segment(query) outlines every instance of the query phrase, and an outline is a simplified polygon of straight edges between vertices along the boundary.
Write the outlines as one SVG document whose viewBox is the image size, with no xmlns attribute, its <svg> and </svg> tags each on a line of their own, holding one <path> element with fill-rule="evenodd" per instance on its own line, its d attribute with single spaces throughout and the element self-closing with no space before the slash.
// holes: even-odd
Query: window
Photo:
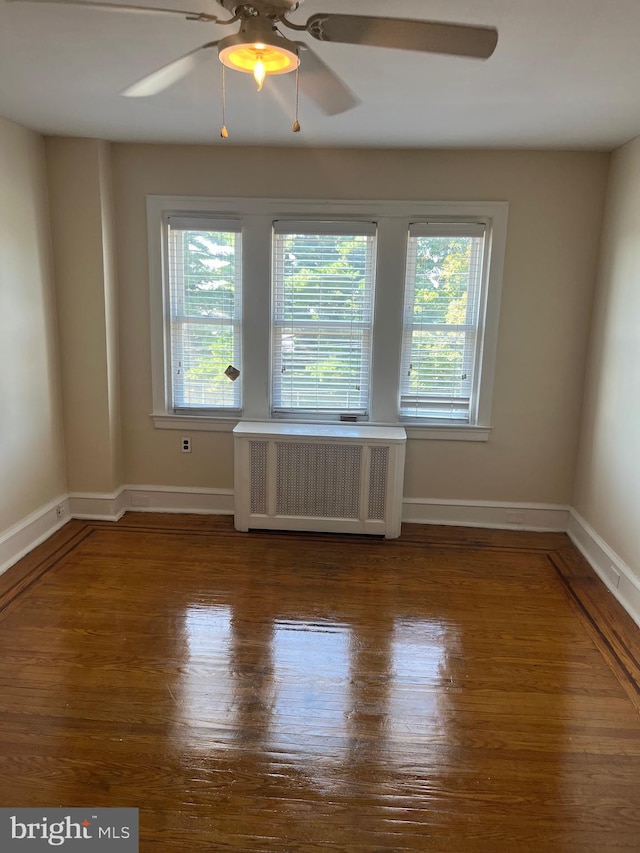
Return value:
<svg viewBox="0 0 640 853">
<path fill-rule="evenodd" d="M 168 312 L 171 408 L 176 412 L 193 410 L 241 410 L 240 383 L 231 381 L 224 371 L 230 364 L 238 370 L 240 365 L 241 321 L 240 303 L 241 285 L 241 236 L 239 223 L 209 222 L 177 216 L 167 216 L 169 308 Z"/>
<path fill-rule="evenodd" d="M 294 419 L 313 422 L 355 419 L 373 424 L 405 424 L 409 437 L 485 441 L 490 433 L 492 392 L 508 204 L 501 202 L 438 203 L 148 197 L 148 212 L 152 339 L 153 416 L 156 427 L 231 430 L 238 419 Z M 240 372 L 235 380 L 225 372 L 230 365 Z"/>
<path fill-rule="evenodd" d="M 375 235 L 375 226 L 355 223 L 275 222 L 274 227 L 273 258 L 272 407 L 274 415 L 313 413 L 318 415 L 348 413 L 364 415 L 368 412 L 370 383 Z"/>
<path fill-rule="evenodd" d="M 444 224 L 414 224 L 410 227 L 406 265 L 400 415 L 410 418 L 429 418 L 447 421 L 473 422 L 477 401 L 479 328 L 481 319 L 484 241 L 485 226 L 481 224 L 448 223 Z"/>
</svg>

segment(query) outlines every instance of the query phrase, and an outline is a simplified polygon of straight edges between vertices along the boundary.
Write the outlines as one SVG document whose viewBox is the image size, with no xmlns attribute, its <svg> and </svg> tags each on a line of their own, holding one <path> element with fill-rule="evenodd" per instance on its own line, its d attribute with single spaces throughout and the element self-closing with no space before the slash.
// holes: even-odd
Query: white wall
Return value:
<svg viewBox="0 0 640 853">
<path fill-rule="evenodd" d="M 61 419 L 54 301 L 51 268 L 49 222 L 43 140 L 40 136 L 5 119 L 0 119 L 0 365 L 0 542 L 9 530 L 66 492 Z"/>
<path fill-rule="evenodd" d="M 629 585 L 628 592 L 640 604 L 640 137 L 615 152 L 612 161 L 602 245 L 599 281 L 594 314 L 574 506 L 582 519 L 610 550 L 601 558 L 615 563 L 637 583 Z"/>
<path fill-rule="evenodd" d="M 510 205 L 492 435 L 488 443 L 412 441 L 408 445 L 405 490 L 406 497 L 442 500 L 500 501 L 570 504 L 572 499 L 588 333 L 609 161 L 608 154 L 566 152 L 313 150 L 131 145 L 114 145 L 113 162 L 117 229 L 122 383 L 123 441 L 126 483 L 231 489 L 233 485 L 233 448 L 230 434 L 195 433 L 191 455 L 179 453 L 179 433 L 154 429 L 152 422 L 148 274 L 145 207 L 146 194 L 261 197 L 447 200 L 508 200 Z"/>
</svg>

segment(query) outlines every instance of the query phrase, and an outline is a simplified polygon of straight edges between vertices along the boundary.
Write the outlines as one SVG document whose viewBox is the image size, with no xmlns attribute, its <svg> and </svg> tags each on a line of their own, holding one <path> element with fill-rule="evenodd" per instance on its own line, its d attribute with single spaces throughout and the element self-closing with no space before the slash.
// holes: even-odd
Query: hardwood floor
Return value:
<svg viewBox="0 0 640 853">
<path fill-rule="evenodd" d="M 234 532 L 229 517 L 129 514 L 116 524 L 73 521 L 0 579 L 0 803 L 9 806 L 131 806 L 140 808 L 140 850 L 281 853 L 363 853 L 513 851 L 572 853 L 640 850 L 640 644 L 637 630 L 563 535 L 406 526 L 399 541 L 344 536 Z"/>
</svg>

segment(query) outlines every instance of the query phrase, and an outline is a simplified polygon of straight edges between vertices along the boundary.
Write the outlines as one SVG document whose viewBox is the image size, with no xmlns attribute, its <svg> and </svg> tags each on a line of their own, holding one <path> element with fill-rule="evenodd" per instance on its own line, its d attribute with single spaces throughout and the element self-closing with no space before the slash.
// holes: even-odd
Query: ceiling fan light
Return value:
<svg viewBox="0 0 640 853">
<path fill-rule="evenodd" d="M 262 58 L 258 56 L 253 69 L 253 75 L 258 87 L 258 91 L 261 91 L 266 75 L 266 69 Z"/>
<path fill-rule="evenodd" d="M 228 46 L 219 50 L 220 61 L 227 67 L 242 72 L 252 73 L 257 61 L 262 61 L 266 74 L 280 74 L 295 70 L 299 62 L 297 55 L 285 49 L 262 44 L 258 46 L 253 44 L 242 43 Z"/>
<path fill-rule="evenodd" d="M 242 32 L 225 38 L 219 43 L 218 54 L 220 61 L 227 67 L 233 70 L 253 74 L 260 90 L 265 77 L 272 74 L 284 74 L 295 70 L 299 64 L 299 59 L 294 44 L 272 33 L 261 32 L 259 40 L 250 40 L 249 32 Z M 294 49 L 290 50 L 288 44 Z"/>
</svg>

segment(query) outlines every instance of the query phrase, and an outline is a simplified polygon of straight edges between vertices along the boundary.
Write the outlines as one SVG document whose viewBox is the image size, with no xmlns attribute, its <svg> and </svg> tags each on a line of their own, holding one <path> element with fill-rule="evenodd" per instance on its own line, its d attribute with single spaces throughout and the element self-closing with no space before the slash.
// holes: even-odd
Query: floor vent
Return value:
<svg viewBox="0 0 640 853">
<path fill-rule="evenodd" d="M 234 429 L 235 455 L 235 528 L 245 531 L 251 528 L 363 533 L 394 538 L 400 535 L 406 433 L 404 429 L 338 425 L 332 426 L 243 422 Z"/>
</svg>

